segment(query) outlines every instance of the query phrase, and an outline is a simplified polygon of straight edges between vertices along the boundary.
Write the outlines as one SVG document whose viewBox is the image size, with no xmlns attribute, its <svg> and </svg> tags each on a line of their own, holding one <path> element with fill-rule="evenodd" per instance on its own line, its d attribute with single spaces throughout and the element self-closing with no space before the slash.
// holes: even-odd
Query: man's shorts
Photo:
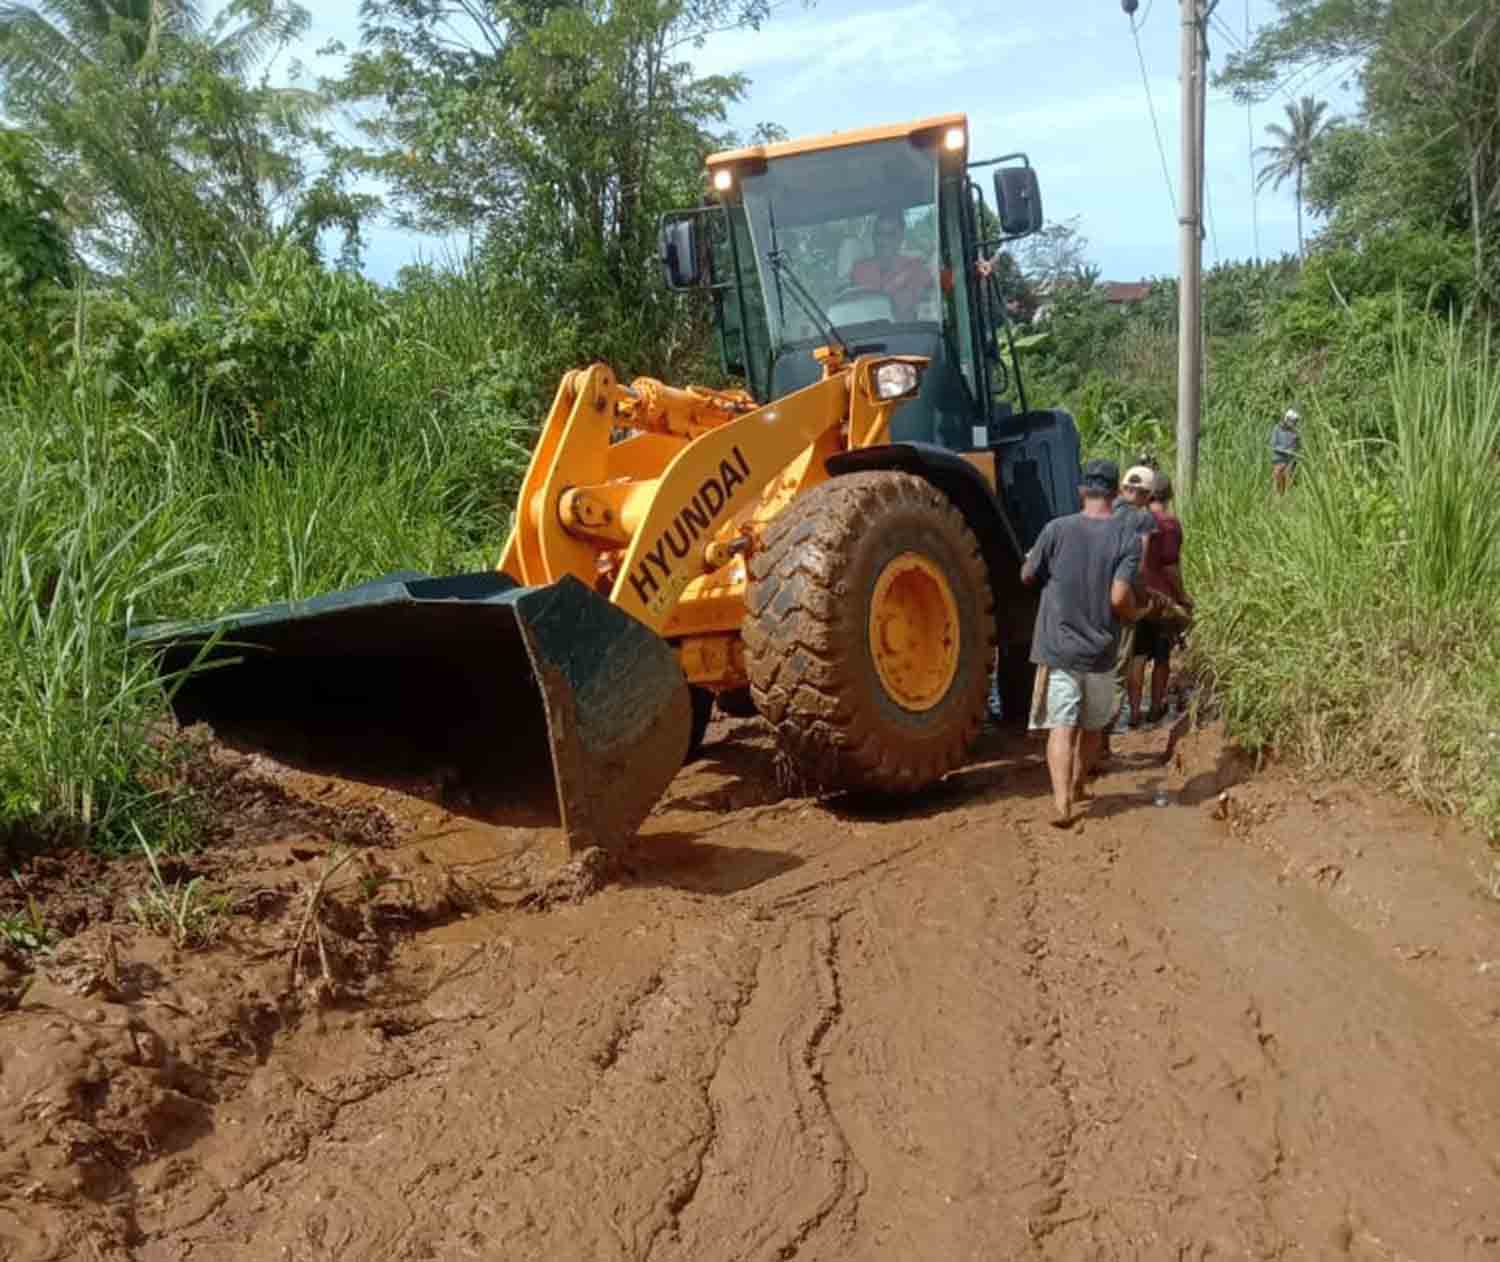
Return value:
<svg viewBox="0 0 1500 1262">
<path fill-rule="evenodd" d="M 1175 628 L 1167 624 L 1149 619 L 1143 619 L 1137 624 L 1133 650 L 1135 657 L 1148 659 L 1154 663 L 1165 664 L 1169 662 L 1173 643 L 1175 638 Z"/>
<path fill-rule="evenodd" d="M 1103 730 L 1109 723 L 1114 711 L 1114 672 L 1073 672 L 1039 665 L 1030 724 L 1031 729 L 1080 728 L 1091 731 Z"/>
</svg>

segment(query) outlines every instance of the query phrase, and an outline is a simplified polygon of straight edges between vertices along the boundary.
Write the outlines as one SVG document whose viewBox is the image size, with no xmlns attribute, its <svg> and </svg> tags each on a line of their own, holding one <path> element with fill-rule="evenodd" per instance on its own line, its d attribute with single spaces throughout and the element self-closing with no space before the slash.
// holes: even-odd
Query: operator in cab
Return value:
<svg viewBox="0 0 1500 1262">
<path fill-rule="evenodd" d="M 898 324 L 915 320 L 919 303 L 935 282 L 928 261 L 918 257 L 899 253 L 905 231 L 904 216 L 897 210 L 880 211 L 874 229 L 874 256 L 854 263 L 849 279 L 852 287 L 886 294 L 891 300 L 894 319 Z"/>
</svg>

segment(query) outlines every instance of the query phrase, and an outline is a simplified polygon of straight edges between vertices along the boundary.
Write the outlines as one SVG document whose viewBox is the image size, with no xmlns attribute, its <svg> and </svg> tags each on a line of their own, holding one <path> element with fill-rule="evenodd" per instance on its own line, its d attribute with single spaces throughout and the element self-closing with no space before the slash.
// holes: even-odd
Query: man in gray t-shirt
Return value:
<svg viewBox="0 0 1500 1262">
<path fill-rule="evenodd" d="M 1083 512 L 1048 522 L 1022 566 L 1022 582 L 1043 587 L 1030 658 L 1045 675 L 1039 679 L 1036 726 L 1048 727 L 1048 761 L 1056 810 L 1054 824 L 1066 828 L 1073 823 L 1072 803 L 1083 796 L 1083 780 L 1097 751 L 1114 706 L 1114 672 L 1121 622 L 1136 617 L 1134 593 L 1142 553 L 1136 521 L 1111 514 L 1111 501 L 1120 484 L 1117 467 L 1110 461 L 1091 461 L 1084 471 Z"/>
</svg>

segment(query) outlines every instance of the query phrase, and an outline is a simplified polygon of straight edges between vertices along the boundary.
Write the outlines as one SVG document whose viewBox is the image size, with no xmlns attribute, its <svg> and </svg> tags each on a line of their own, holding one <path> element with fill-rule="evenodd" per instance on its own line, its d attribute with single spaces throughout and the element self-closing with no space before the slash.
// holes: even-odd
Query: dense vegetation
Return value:
<svg viewBox="0 0 1500 1262">
<path fill-rule="evenodd" d="M 1208 357 L 1200 494 L 1188 509 L 1187 579 L 1201 602 L 1194 656 L 1215 680 L 1232 732 L 1250 747 L 1273 747 L 1322 769 L 1367 774 L 1442 810 L 1466 811 L 1500 834 L 1500 668 L 1500 516 L 1491 484 L 1500 466 L 1500 394 L 1493 329 L 1500 289 L 1500 8 L 1482 0 L 1439 0 L 1421 5 L 1280 0 L 1280 15 L 1220 77 L 1237 92 L 1263 100 L 1292 75 L 1334 63 L 1348 67 L 1363 91 L 1359 114 L 1328 123 L 1318 102 L 1292 101 L 1261 154 L 1268 188 L 1282 181 L 1322 220 L 1306 244 L 1306 258 L 1221 266 L 1205 279 L 1205 323 Z M 1176 293 L 1173 281 L 1157 282 L 1147 300 L 1125 312 L 1111 306 L 1082 261 L 1073 262 L 1071 283 L 1054 288 L 1047 334 L 1029 350 L 1033 394 L 1071 405 L 1092 448 L 1126 459 L 1148 449 L 1170 470 L 1174 457 Z M 1305 457 L 1291 494 L 1271 495 L 1268 431 L 1288 405 L 1302 412 Z"/>
<path fill-rule="evenodd" d="M 705 317 L 661 290 L 652 260 L 657 212 L 698 199 L 703 154 L 742 140 L 722 127 L 741 80 L 696 77 L 683 59 L 704 31 L 763 20 L 765 0 L 466 4 L 476 20 L 454 22 L 446 5 L 380 0 L 363 5 L 365 41 L 340 82 L 269 88 L 261 76 L 307 27 L 306 11 L 282 0 L 236 0 L 213 23 L 189 0 L 50 0 L 0 11 L 0 69 L 8 128 L 0 138 L 0 700 L 0 848 L 72 839 L 111 848 L 191 839 L 157 682 L 123 644 L 126 628 L 165 615 L 204 613 L 309 593 L 403 567 L 442 572 L 494 564 L 533 436 L 564 368 L 602 357 L 629 371 L 700 380 L 707 374 Z M 473 248 L 450 268 L 409 268 L 388 288 L 359 275 L 361 231 L 375 207 L 352 178 L 365 171 L 385 177 L 402 221 L 467 231 Z M 323 128 L 332 105 L 356 105 L 367 131 L 353 147 Z"/>
<path fill-rule="evenodd" d="M 678 379 L 713 379 L 703 310 L 662 292 L 649 260 L 657 211 L 697 200 L 703 153 L 733 141 L 722 120 L 743 81 L 697 78 L 684 60 L 703 31 L 766 19 L 764 0 L 485 0 L 456 29 L 435 0 L 366 0 L 363 43 L 341 81 L 272 89 L 261 73 L 304 29 L 305 13 L 282 0 L 239 0 L 212 24 L 188 0 L 49 0 L 0 12 L 0 68 L 8 128 L 0 141 L 0 844 L 78 840 L 109 848 L 192 840 L 159 685 L 123 645 L 130 624 L 314 592 L 394 568 L 456 569 L 492 563 L 504 535 L 517 476 L 561 370 L 592 358 Z M 1242 739 L 1386 777 L 1427 801 L 1500 820 L 1500 673 L 1490 651 L 1500 631 L 1500 503 L 1487 483 L 1499 466 L 1500 396 L 1489 339 L 1500 209 L 1494 8 L 1474 0 L 1425 6 L 1423 21 L 1453 21 L 1442 75 L 1401 74 L 1403 48 L 1426 48 L 1388 6 L 1285 0 L 1284 15 L 1227 74 L 1249 92 L 1304 58 L 1346 56 L 1363 69 L 1367 110 L 1326 130 L 1293 173 L 1314 217 L 1307 259 L 1217 268 L 1206 293 L 1210 358 L 1204 487 L 1191 509 L 1189 575 L 1203 610 L 1195 644 Z M 1023 253 L 1005 283 L 1020 312 L 1048 309 L 1022 350 L 1033 397 L 1074 409 L 1092 451 L 1171 458 L 1176 303 L 1171 281 L 1127 313 L 1106 304 L 1077 226 L 1062 224 Z M 472 249 L 448 268 L 410 268 L 389 288 L 360 276 L 361 231 L 377 208 L 353 177 L 378 173 L 402 222 L 466 231 Z M 1264 440 L 1288 402 L 1304 412 L 1307 458 L 1291 495 L 1271 501 Z M 366 128 L 354 146 L 324 129 L 332 105 L 356 106 Z"/>
</svg>

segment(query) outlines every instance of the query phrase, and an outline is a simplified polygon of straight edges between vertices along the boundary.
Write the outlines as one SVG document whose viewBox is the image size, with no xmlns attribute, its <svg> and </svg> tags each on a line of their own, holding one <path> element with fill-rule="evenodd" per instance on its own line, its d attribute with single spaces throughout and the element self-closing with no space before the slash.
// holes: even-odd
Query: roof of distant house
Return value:
<svg viewBox="0 0 1500 1262">
<path fill-rule="evenodd" d="M 1150 281 L 1140 281 L 1136 282 L 1104 282 L 1102 286 L 1107 302 L 1119 304 L 1130 304 L 1142 301 L 1149 296 L 1152 286 Z"/>
</svg>

